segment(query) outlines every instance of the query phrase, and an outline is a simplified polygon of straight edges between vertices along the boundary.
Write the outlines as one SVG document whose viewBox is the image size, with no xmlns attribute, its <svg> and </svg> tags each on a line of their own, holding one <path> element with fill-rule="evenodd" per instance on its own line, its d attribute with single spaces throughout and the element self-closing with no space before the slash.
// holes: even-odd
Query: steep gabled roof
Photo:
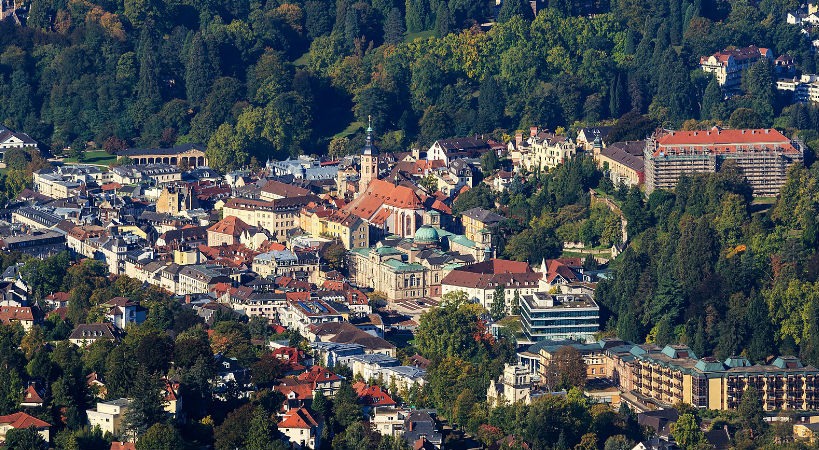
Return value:
<svg viewBox="0 0 819 450">
<path fill-rule="evenodd" d="M 208 232 L 214 232 L 229 235 L 236 237 L 240 236 L 243 232 L 248 231 L 254 228 L 235 216 L 228 216 L 223 219 L 212 226 L 208 228 Z"/>
<path fill-rule="evenodd" d="M 299 407 L 301 408 L 291 410 L 283 415 L 282 421 L 278 425 L 279 428 L 298 428 L 309 429 L 315 427 L 317 427 L 318 423 L 305 407 Z"/>
</svg>

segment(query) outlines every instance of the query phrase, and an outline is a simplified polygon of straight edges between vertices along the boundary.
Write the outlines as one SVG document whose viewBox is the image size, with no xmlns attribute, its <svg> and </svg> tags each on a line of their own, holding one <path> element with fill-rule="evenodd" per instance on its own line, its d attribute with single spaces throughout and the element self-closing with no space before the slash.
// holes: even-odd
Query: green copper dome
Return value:
<svg viewBox="0 0 819 450">
<path fill-rule="evenodd" d="M 433 228 L 425 225 L 419 228 L 416 232 L 414 238 L 414 243 L 419 244 L 437 244 L 439 241 L 439 236 L 437 231 Z"/>
</svg>

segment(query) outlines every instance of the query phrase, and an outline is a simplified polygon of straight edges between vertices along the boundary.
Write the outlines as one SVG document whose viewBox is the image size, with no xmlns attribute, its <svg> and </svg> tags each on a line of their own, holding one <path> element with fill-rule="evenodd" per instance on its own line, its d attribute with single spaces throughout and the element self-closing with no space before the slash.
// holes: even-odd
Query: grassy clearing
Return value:
<svg viewBox="0 0 819 450">
<path fill-rule="evenodd" d="M 404 40 L 404 42 L 411 42 L 417 39 L 425 39 L 435 36 L 435 30 L 427 30 L 411 33 L 406 33 Z"/>
<path fill-rule="evenodd" d="M 360 129 L 365 126 L 364 122 L 355 121 L 350 123 L 345 129 L 335 135 L 334 138 L 346 137 L 354 134 Z"/>
<path fill-rule="evenodd" d="M 96 151 L 89 151 L 85 152 L 85 156 L 84 161 L 81 162 L 84 164 L 91 164 L 109 166 L 117 161 L 117 156 L 109 154 L 103 150 L 98 150 Z M 77 158 L 65 158 L 64 161 L 66 163 L 78 163 Z"/>
</svg>

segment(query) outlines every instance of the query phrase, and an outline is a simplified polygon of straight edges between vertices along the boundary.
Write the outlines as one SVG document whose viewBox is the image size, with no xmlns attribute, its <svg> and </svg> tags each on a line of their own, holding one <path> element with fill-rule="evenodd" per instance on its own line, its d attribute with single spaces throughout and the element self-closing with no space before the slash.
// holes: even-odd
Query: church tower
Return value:
<svg viewBox="0 0 819 450">
<path fill-rule="evenodd" d="M 378 150 L 373 141 L 373 131 L 370 118 L 367 133 L 366 143 L 362 150 L 360 157 L 360 169 L 359 194 L 364 192 L 372 181 L 378 178 L 378 165 L 379 161 L 378 156 Z"/>
</svg>

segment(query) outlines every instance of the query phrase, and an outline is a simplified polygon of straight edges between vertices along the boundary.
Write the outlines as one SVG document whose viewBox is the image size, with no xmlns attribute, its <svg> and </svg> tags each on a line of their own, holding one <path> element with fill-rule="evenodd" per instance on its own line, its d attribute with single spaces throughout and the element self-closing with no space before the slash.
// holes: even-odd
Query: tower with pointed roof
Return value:
<svg viewBox="0 0 819 450">
<path fill-rule="evenodd" d="M 378 150 L 373 141 L 373 131 L 371 121 L 371 117 L 368 118 L 367 138 L 360 157 L 360 170 L 359 193 L 364 192 L 372 181 L 378 178 Z"/>
</svg>

